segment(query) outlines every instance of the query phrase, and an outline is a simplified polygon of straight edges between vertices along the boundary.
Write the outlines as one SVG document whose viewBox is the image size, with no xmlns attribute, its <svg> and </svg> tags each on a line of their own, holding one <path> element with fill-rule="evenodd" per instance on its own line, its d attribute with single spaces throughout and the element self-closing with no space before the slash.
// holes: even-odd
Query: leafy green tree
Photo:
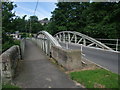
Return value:
<svg viewBox="0 0 120 90">
<path fill-rule="evenodd" d="M 47 26 L 47 30 L 53 34 L 54 34 L 60 31 L 64 31 L 66 30 L 73 31 L 77 31 L 85 34 L 95 38 L 120 38 L 120 32 L 119 28 L 120 22 L 119 23 L 120 19 L 120 2 L 116 3 L 117 2 L 95 2 L 91 3 L 81 2 L 83 3 L 77 2 L 69 2 L 71 3 L 64 2 L 60 2 L 56 4 L 57 8 L 52 12 L 52 16 L 50 24 Z"/>
<path fill-rule="evenodd" d="M 30 16 L 30 19 L 28 19 L 32 22 L 38 22 L 38 17 L 36 16 Z"/>
<path fill-rule="evenodd" d="M 48 18 L 44 18 L 43 20 L 48 20 Z"/>
<path fill-rule="evenodd" d="M 38 33 L 38 32 L 43 30 L 43 26 L 39 23 L 32 23 L 31 27 L 32 25 L 32 33 Z"/>
<path fill-rule="evenodd" d="M 12 13 L 13 8 L 17 6 L 12 3 L 14 2 L 2 2 L 2 52 L 3 52 L 9 48 L 13 45 L 17 43 L 9 36 L 7 35 L 12 32 L 14 28 L 13 29 L 13 24 L 12 21 L 13 23 L 13 18 L 15 15 L 15 13 Z"/>
<path fill-rule="evenodd" d="M 13 32 L 17 31 L 21 32 L 25 32 L 26 30 L 27 19 L 26 21 L 25 19 L 26 15 L 25 15 L 21 18 L 17 16 L 15 18 L 12 23 L 13 27 L 14 27 L 14 31 Z"/>
<path fill-rule="evenodd" d="M 57 28 L 56 24 L 53 22 L 48 23 L 45 27 L 44 27 L 46 31 L 54 35 L 55 33 L 56 35 Z"/>
<path fill-rule="evenodd" d="M 38 17 L 36 16 L 30 16 L 29 21 L 28 19 L 29 25 L 28 24 L 29 29 L 28 30 L 32 33 L 38 33 L 38 32 L 43 30 L 43 26 L 41 24 L 38 20 Z M 30 31 L 30 29 L 31 29 L 31 30 Z"/>
<path fill-rule="evenodd" d="M 13 31 L 12 23 L 13 19 L 13 18 L 15 15 L 15 13 L 12 13 L 12 10 L 17 6 L 12 3 L 14 2 L 2 2 L 2 30 L 5 30 L 5 32 L 9 32 Z"/>
</svg>

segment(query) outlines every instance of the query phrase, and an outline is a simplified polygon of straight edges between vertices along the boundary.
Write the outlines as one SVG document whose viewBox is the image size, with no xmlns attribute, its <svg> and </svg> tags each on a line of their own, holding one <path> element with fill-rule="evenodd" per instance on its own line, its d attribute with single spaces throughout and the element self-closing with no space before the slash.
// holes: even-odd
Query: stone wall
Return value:
<svg viewBox="0 0 120 90">
<path fill-rule="evenodd" d="M 22 61 L 24 59 L 25 47 L 26 39 L 22 39 L 20 45 L 21 57 Z"/>
<path fill-rule="evenodd" d="M 21 58 L 20 49 L 18 45 L 14 45 L 16 46 L 13 46 L 3 53 L 2 54 L 0 57 L 0 64 L 2 64 L 2 77 L 1 75 L 2 79 L 2 82 L 3 84 L 10 83 L 12 79 L 15 75 L 15 73 L 18 63 Z"/>
<path fill-rule="evenodd" d="M 70 50 L 62 48 L 56 46 L 52 46 L 51 49 L 51 55 L 58 63 L 59 64 L 61 65 L 68 70 L 72 70 L 79 69 L 82 67 L 81 60 L 81 54 L 80 50 L 72 50 L 68 49 Z"/>
</svg>

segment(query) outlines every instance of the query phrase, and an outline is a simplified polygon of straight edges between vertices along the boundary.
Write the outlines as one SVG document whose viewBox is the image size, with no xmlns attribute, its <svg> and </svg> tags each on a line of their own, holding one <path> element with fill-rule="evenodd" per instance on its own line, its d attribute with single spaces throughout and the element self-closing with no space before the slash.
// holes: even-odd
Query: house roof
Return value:
<svg viewBox="0 0 120 90">
<path fill-rule="evenodd" d="M 49 23 L 51 21 L 47 20 L 41 20 L 38 22 L 43 23 Z"/>
</svg>

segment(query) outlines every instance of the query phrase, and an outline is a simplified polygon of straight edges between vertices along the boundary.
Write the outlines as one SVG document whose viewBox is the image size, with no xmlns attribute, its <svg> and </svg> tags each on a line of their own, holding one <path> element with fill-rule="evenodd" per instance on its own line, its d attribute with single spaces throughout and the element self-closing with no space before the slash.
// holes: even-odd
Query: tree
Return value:
<svg viewBox="0 0 120 90">
<path fill-rule="evenodd" d="M 29 25 L 28 26 L 29 26 L 29 29 L 31 31 L 31 33 L 38 33 L 39 31 L 43 30 L 43 27 L 40 22 L 38 21 L 38 17 L 37 16 L 30 16 L 29 20 L 28 21 L 29 22 Z M 31 30 L 30 29 L 31 29 Z"/>
<path fill-rule="evenodd" d="M 71 31 L 79 31 L 79 29 L 82 33 L 82 29 L 85 25 L 85 24 L 82 17 L 84 17 L 80 14 L 82 14 L 82 9 L 83 11 L 84 7 L 81 3 L 77 2 L 73 2 L 67 3 L 68 2 L 64 3 L 66 2 L 62 3 L 64 2 L 59 2 L 57 5 L 57 7 L 52 13 L 51 23 L 55 23 L 57 25 L 54 27 L 57 27 L 57 31 L 56 29 L 55 33 L 57 32 L 66 30 Z"/>
<path fill-rule="evenodd" d="M 13 19 L 13 18 L 15 15 L 15 13 L 12 13 L 12 10 L 17 6 L 12 3 L 14 2 L 2 2 L 2 30 L 5 30 L 5 32 L 9 32 L 13 31 L 12 23 Z"/>
<path fill-rule="evenodd" d="M 26 15 L 25 15 L 21 18 L 17 16 L 15 18 L 12 23 L 12 24 L 14 28 L 13 34 L 15 31 L 25 32 L 26 30 L 27 19 L 26 21 L 25 19 Z"/>
<path fill-rule="evenodd" d="M 38 17 L 36 16 L 30 16 L 30 19 L 28 19 L 32 21 L 30 22 L 38 22 Z"/>
<path fill-rule="evenodd" d="M 42 19 L 48 21 L 48 18 L 47 18 Z"/>
<path fill-rule="evenodd" d="M 113 2 L 96 2 L 90 3 L 82 2 L 84 3 L 76 2 L 72 2 L 68 3 L 64 2 L 60 2 L 56 4 L 57 6 L 53 12 L 52 11 L 52 16 L 50 24 L 47 26 L 47 30 L 53 34 L 54 34 L 60 31 L 64 31 L 66 30 L 73 31 L 77 31 L 85 34 L 95 38 L 120 38 L 120 32 L 119 28 L 120 22 L 119 23 L 120 19 L 120 1 L 119 3 Z M 54 32 L 53 30 L 54 28 Z M 50 26 L 51 25 L 53 26 Z"/>
<path fill-rule="evenodd" d="M 11 47 L 11 46 L 15 44 L 15 43 L 12 38 L 7 35 L 7 33 L 8 33 L 12 32 L 14 28 L 12 27 L 13 23 L 11 22 L 13 22 L 13 18 L 15 15 L 15 13 L 12 13 L 13 8 L 17 6 L 12 4 L 14 3 L 10 2 L 2 2 L 2 52 L 6 50 Z"/>
<path fill-rule="evenodd" d="M 43 26 L 39 23 L 32 23 L 32 33 L 38 33 L 38 32 L 43 30 Z"/>
</svg>

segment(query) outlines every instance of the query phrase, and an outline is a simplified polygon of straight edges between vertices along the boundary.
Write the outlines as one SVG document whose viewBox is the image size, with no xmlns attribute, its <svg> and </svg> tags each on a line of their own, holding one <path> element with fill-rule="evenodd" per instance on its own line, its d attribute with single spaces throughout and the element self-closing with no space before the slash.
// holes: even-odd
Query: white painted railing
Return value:
<svg viewBox="0 0 120 90">
<path fill-rule="evenodd" d="M 112 51 L 114 51 L 114 50 L 106 45 L 95 39 L 81 33 L 73 31 L 63 31 L 61 32 L 60 32 L 54 35 L 59 42 L 61 42 L 66 43 L 66 42 L 70 43 L 81 44 L 88 47 L 92 47 L 104 49 Z"/>
<path fill-rule="evenodd" d="M 120 51 L 120 43 L 119 45 L 120 39 L 105 39 L 97 38 L 95 39 L 110 47 L 114 50 L 116 51 Z"/>
<path fill-rule="evenodd" d="M 44 31 L 40 31 L 37 35 L 36 38 L 32 38 L 32 42 L 33 41 L 47 54 L 45 55 L 50 55 L 51 51 L 51 46 L 54 45 L 60 47 L 62 46 L 58 43 L 58 42 L 53 36 L 52 38 L 52 34 L 51 36 L 48 32 Z"/>
</svg>

